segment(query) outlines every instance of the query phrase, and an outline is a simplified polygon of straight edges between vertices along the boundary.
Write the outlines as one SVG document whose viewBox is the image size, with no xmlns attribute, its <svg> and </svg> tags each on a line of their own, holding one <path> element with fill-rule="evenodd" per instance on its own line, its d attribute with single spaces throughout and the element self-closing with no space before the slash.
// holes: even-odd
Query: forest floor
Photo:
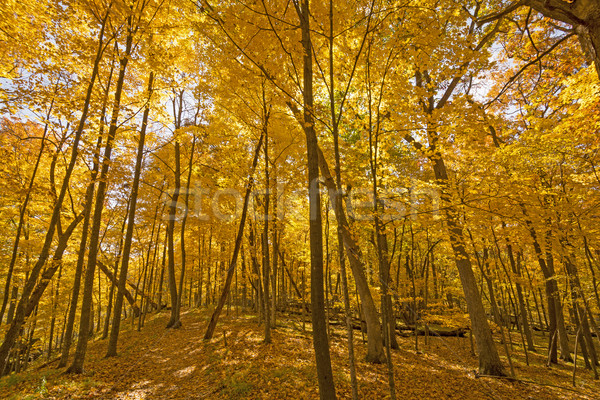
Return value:
<svg viewBox="0 0 600 400">
<path fill-rule="evenodd" d="M 0 382 L 0 398 L 11 399 L 296 399 L 318 399 L 318 386 L 309 323 L 303 333 L 301 319 L 279 319 L 277 328 L 272 331 L 272 344 L 263 343 L 264 326 L 258 325 L 256 317 L 232 311 L 220 319 L 214 338 L 209 341 L 202 340 L 210 313 L 205 310 L 191 310 L 182 315 L 183 326 L 176 330 L 164 329 L 169 316 L 166 312 L 150 317 L 140 332 L 129 327 L 120 334 L 119 356 L 107 359 L 103 357 L 106 350 L 106 340 L 90 341 L 84 375 L 67 375 L 54 364 L 5 377 Z M 599 399 L 600 386 L 583 367 L 581 358 L 577 370 L 577 387 L 572 386 L 572 364 L 562 364 L 546 368 L 542 349 L 536 354 L 529 353 L 530 366 L 526 365 L 523 355 L 515 344 L 512 362 L 519 381 L 476 377 L 477 358 L 471 355 L 469 338 L 431 337 L 426 346 L 423 337 L 419 338 L 419 352 L 415 351 L 415 337 L 399 337 L 399 349 L 393 351 L 396 392 L 399 399 L 475 399 L 506 400 L 529 399 Z M 360 332 L 355 333 L 359 398 L 364 399 L 389 399 L 387 365 L 373 365 L 362 361 L 365 355 Z M 339 398 L 351 398 L 351 392 L 345 331 L 337 326 L 332 333 L 331 353 L 334 378 Z"/>
</svg>

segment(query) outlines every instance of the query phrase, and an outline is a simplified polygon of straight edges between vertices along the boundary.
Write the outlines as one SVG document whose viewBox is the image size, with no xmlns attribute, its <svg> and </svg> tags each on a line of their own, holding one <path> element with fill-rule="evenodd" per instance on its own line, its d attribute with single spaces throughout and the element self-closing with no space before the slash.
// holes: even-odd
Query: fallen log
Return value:
<svg viewBox="0 0 600 400">
<path fill-rule="evenodd" d="M 428 334 L 426 329 L 420 328 L 415 332 L 419 336 L 425 336 L 427 333 L 429 336 L 452 337 L 465 337 L 467 329 L 463 328 L 458 328 L 449 330 L 441 329 L 429 329 Z M 407 337 L 414 336 L 415 334 L 414 329 L 411 329 L 411 333 L 407 330 L 401 331 L 398 333 L 400 336 Z"/>
<path fill-rule="evenodd" d="M 428 336 L 453 337 L 465 337 L 468 329 L 464 328 L 449 328 L 447 329 L 433 328 L 428 329 Z M 407 337 L 414 336 L 415 332 L 414 326 L 404 325 L 397 325 L 396 328 L 397 334 L 403 337 Z M 353 318 L 352 323 L 352 328 L 355 330 L 361 330 L 361 322 L 358 318 Z M 335 326 L 345 326 L 347 322 L 339 320 L 330 320 L 328 325 Z M 423 328 L 419 328 L 416 333 L 418 336 L 426 336 L 427 330 Z M 290 313 L 297 313 L 296 310 Z"/>
</svg>

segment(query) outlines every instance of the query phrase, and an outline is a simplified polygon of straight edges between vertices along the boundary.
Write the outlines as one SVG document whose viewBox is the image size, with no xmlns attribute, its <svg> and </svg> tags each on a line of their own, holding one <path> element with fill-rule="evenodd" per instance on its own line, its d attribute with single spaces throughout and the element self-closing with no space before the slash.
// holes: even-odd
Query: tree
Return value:
<svg viewBox="0 0 600 400">
<path fill-rule="evenodd" d="M 99 238 L 105 199 L 108 184 L 107 180 L 114 140 L 117 132 L 121 98 L 123 93 L 123 89 L 126 71 L 133 45 L 134 28 L 133 23 L 133 16 L 129 15 L 127 19 L 127 33 L 124 53 L 120 60 L 119 72 L 116 84 L 114 102 L 112 108 L 111 119 L 103 154 L 95 202 L 90 235 L 90 243 L 84 281 L 84 286 L 78 340 L 73 362 L 67 370 L 70 373 L 82 374 L 89 337 L 94 276 L 99 250 Z"/>
<path fill-rule="evenodd" d="M 71 154 L 68 166 L 57 198 L 54 205 L 52 214 L 43 245 L 37 261 L 33 268 L 22 292 L 20 300 L 16 308 L 15 316 L 0 347 L 0 374 L 4 371 L 10 349 L 14 344 L 22 325 L 35 306 L 28 302 L 33 293 L 37 280 L 40 275 L 48 257 L 56 228 L 58 224 L 63 203 L 78 156 L 78 148 L 87 118 L 95 81 L 98 74 L 99 65 L 105 48 L 104 35 L 107 22 L 112 4 L 109 4 L 100 25 L 97 50 L 82 112 L 71 148 Z M 46 286 L 39 286 L 41 289 L 40 298 Z M 47 271 L 53 273 L 52 268 Z M 53 276 L 49 272 L 47 275 Z"/>
<path fill-rule="evenodd" d="M 139 136 L 137 153 L 134 176 L 132 184 L 128 215 L 128 224 L 123 249 L 122 264 L 118 284 L 118 290 L 114 308 L 114 314 L 110 338 L 107 352 L 107 356 L 116 356 L 116 351 L 122 311 L 123 297 L 123 293 L 125 289 L 128 271 L 128 266 L 130 258 L 131 244 L 135 222 L 137 200 L 139 184 L 143 159 L 146 133 L 148 117 L 150 109 L 150 102 L 153 90 L 154 73 L 151 72 L 148 79 L 148 98 L 142 119 L 142 123 Z"/>
<path fill-rule="evenodd" d="M 600 2 L 597 0 L 581 0 L 575 1 L 553 0 L 518 0 L 508 5 L 504 10 L 482 17 L 479 23 L 484 24 L 502 18 L 520 7 L 527 6 L 539 12 L 547 17 L 572 26 L 579 39 L 581 47 L 590 63 L 594 63 L 598 77 L 600 77 L 600 38 Z"/>
<path fill-rule="evenodd" d="M 321 399 L 335 399 L 336 397 L 331 364 L 324 309 L 323 276 L 323 252 L 321 204 L 320 192 L 318 188 L 319 170 L 319 159 L 317 138 L 315 133 L 314 120 L 312 53 L 311 37 L 309 17 L 310 13 L 309 1 L 305 0 L 301 3 L 294 0 L 294 4 L 300 23 L 302 35 L 302 45 L 304 50 L 303 63 L 303 128 L 306 136 L 308 175 L 310 243 L 311 265 L 311 303 L 312 309 L 313 343 L 315 351 L 319 389 Z"/>
</svg>

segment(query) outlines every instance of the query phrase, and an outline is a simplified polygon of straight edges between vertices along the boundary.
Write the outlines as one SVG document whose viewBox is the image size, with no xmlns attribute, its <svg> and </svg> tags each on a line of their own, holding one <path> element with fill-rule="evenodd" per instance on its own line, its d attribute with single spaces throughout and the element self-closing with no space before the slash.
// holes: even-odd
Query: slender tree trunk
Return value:
<svg viewBox="0 0 600 400">
<path fill-rule="evenodd" d="M 566 331 L 564 327 L 564 318 L 562 321 L 562 328 L 559 328 L 561 321 L 558 317 L 559 313 L 558 307 L 562 308 L 557 285 L 555 279 L 553 263 L 549 264 L 543 255 L 536 231 L 528 217 L 527 211 L 523 203 L 521 205 L 522 211 L 526 218 L 525 223 L 528 229 L 533 242 L 534 251 L 539 265 L 545 279 L 545 286 L 548 309 L 548 315 L 549 321 L 548 325 L 550 341 L 548 347 L 550 351 L 549 361 L 555 363 L 557 362 L 557 347 L 552 344 L 552 340 L 559 339 L 562 331 L 566 336 Z M 561 349 L 561 357 L 571 357 L 567 350 Z M 553 334 L 558 330 L 558 336 Z M 562 314 L 562 310 L 559 312 Z"/>
<path fill-rule="evenodd" d="M 98 187 L 96 195 L 94 214 L 90 236 L 90 241 L 87 266 L 85 276 L 78 342 L 73 362 L 67 371 L 71 373 L 82 373 L 88 343 L 91 315 L 93 284 L 95 270 L 99 247 L 99 236 L 102 219 L 102 215 L 107 188 L 107 179 L 114 139 L 118 128 L 117 124 L 120 110 L 120 105 L 126 70 L 133 43 L 132 16 L 128 16 L 128 31 L 124 56 L 120 61 L 120 68 L 115 93 L 110 126 L 103 156 L 102 167 L 100 173 Z"/>
<path fill-rule="evenodd" d="M 147 97 L 148 97 L 142 120 L 142 124 L 138 144 L 136 161 L 132 186 L 127 220 L 128 221 L 123 250 L 122 264 L 118 284 L 118 290 L 114 308 L 114 314 L 106 357 L 116 356 L 117 352 L 117 346 L 121 317 L 123 302 L 123 294 L 126 285 L 134 227 L 139 184 L 144 153 L 146 131 L 149 112 L 149 106 L 153 90 L 153 85 L 154 73 L 151 71 L 148 79 Z"/>
<path fill-rule="evenodd" d="M 249 201 L 254 183 L 254 179 L 253 177 L 258 160 L 258 156 L 261 148 L 264 135 L 264 133 L 261 135 L 255 151 L 251 170 L 248 178 L 241 217 L 233 253 L 229 268 L 227 274 L 225 284 L 217 305 L 212 315 L 205 334 L 204 336 L 204 340 L 210 340 L 213 336 L 218 320 L 227 299 L 236 265 L 242 242 L 245 223 L 247 216 L 247 212 Z"/>
<path fill-rule="evenodd" d="M 37 173 L 42 156 L 44 152 L 49 124 L 46 122 L 41 140 L 39 151 L 29 183 L 24 200 L 20 207 L 19 214 L 19 220 L 17 224 L 17 229 L 14 241 L 7 273 L 2 305 L 0 311 L 0 326 L 2 323 L 6 308 L 9 301 L 9 293 L 15 264 L 16 264 L 21 233 L 24 223 L 24 219 Z M 53 97 L 46 116 L 46 120 L 49 120 L 54 104 L 54 99 Z"/>
<path fill-rule="evenodd" d="M 28 306 L 29 299 L 33 292 L 37 281 L 48 258 L 56 227 L 59 220 L 63 201 L 70 183 L 70 179 L 78 156 L 78 148 L 85 125 L 90 105 L 93 88 L 97 75 L 104 48 L 104 37 L 105 27 L 110 11 L 110 4 L 102 21 L 98 41 L 98 46 L 91 77 L 88 86 L 83 109 L 71 149 L 71 156 L 68 164 L 59 195 L 54 205 L 51 218 L 38 260 L 32 269 L 31 273 L 24 287 L 21 298 L 16 308 L 15 317 L 11 323 L 0 349 L 0 373 L 5 370 L 8 355 L 17 337 L 21 327 L 28 315 L 26 309 Z"/>
<path fill-rule="evenodd" d="M 338 187 L 334 181 L 329 170 L 327 163 L 320 149 L 317 148 L 321 173 L 324 179 L 329 195 L 334 207 L 334 211 L 338 225 L 338 230 L 341 234 L 346 252 L 355 281 L 362 305 L 361 310 L 367 326 L 367 361 L 377 363 L 383 362 L 385 358 L 383 347 L 383 339 L 379 315 L 368 284 L 364 265 L 362 261 L 362 254 L 356 241 L 351 232 L 342 203 L 341 194 Z"/>
<path fill-rule="evenodd" d="M 548 230 L 546 234 L 546 264 L 549 274 L 555 278 L 548 281 L 552 286 L 553 298 L 555 305 L 557 324 L 558 336 L 561 352 L 560 358 L 566 361 L 570 362 L 572 361 L 564 317 L 562 300 L 560 294 L 556 277 L 554 265 L 554 258 L 552 252 L 552 231 Z"/>
<path fill-rule="evenodd" d="M 160 276 L 158 284 L 158 295 L 157 302 L 158 306 L 157 311 L 159 312 L 163 309 L 162 297 L 163 291 L 164 275 L 166 263 L 168 234 L 168 224 L 167 226 L 167 230 L 165 230 L 165 239 L 163 245 L 163 250 Z"/>
<path fill-rule="evenodd" d="M 178 312 L 177 305 L 178 301 L 177 286 L 175 272 L 174 232 L 176 216 L 177 204 L 181 187 L 180 178 L 181 173 L 180 162 L 180 145 L 179 141 L 175 141 L 175 187 L 174 192 L 171 197 L 171 201 L 169 207 L 169 218 L 167 227 L 168 265 L 168 278 L 171 303 L 171 314 L 170 319 L 166 327 L 175 329 L 181 326 L 180 318 Z"/>
<path fill-rule="evenodd" d="M 366 75 L 367 95 L 368 121 L 369 159 L 372 183 L 373 209 L 375 237 L 375 244 L 379 269 L 380 286 L 386 294 L 381 299 L 382 318 L 384 335 L 384 342 L 394 349 L 398 349 L 398 345 L 395 334 L 395 318 L 393 318 L 393 309 L 390 294 L 389 296 L 388 291 L 390 268 L 390 262 L 388 250 L 387 236 L 385 232 L 385 227 L 381 218 L 383 211 L 383 203 L 380 204 L 378 193 L 378 155 L 380 126 L 381 120 L 379 103 L 376 107 L 375 118 L 373 122 L 373 107 L 370 72 L 370 58 L 371 46 L 369 42 L 366 58 Z M 392 397 L 395 398 L 395 392 L 392 380 L 390 388 Z M 387 342 L 389 336 L 390 343 Z"/>
<path fill-rule="evenodd" d="M 304 51 L 303 60 L 303 128 L 305 133 L 307 146 L 308 179 L 309 201 L 310 206 L 309 219 L 311 266 L 311 295 L 313 344 L 315 352 L 319 390 L 321 399 L 331 400 L 336 398 L 332 372 L 324 309 L 323 276 L 323 248 L 320 192 L 318 187 L 319 171 L 319 163 L 318 144 L 314 125 L 312 51 L 313 52 L 311 40 L 309 0 L 305 0 L 294 4 L 299 18 L 302 35 L 302 43 Z"/>
<path fill-rule="evenodd" d="M 598 379 L 598 373 L 596 367 L 598 364 L 598 358 L 592 336 L 588 319 L 588 315 L 585 310 L 585 307 L 581 307 L 578 299 L 583 298 L 583 293 L 580 282 L 576 265 L 571 260 L 576 258 L 572 255 L 565 257 L 565 265 L 568 275 L 572 296 L 574 308 L 574 312 L 578 314 L 581 327 L 586 346 L 588 348 L 595 379 Z"/>
<path fill-rule="evenodd" d="M 52 308 L 50 325 L 47 355 L 46 359 L 49 360 L 52 354 L 53 350 L 53 340 L 54 332 L 56 321 L 56 315 L 60 290 L 60 281 L 62 274 L 62 264 L 61 262 L 58 272 L 56 285 L 52 295 Z"/>
<path fill-rule="evenodd" d="M 535 346 L 533 340 L 533 336 L 531 328 L 529 322 L 528 308 L 526 306 L 524 298 L 523 291 L 521 283 L 517 280 L 516 285 L 517 295 L 519 304 L 521 323 L 527 342 L 527 346 L 528 350 L 535 351 Z M 520 266 L 515 262 L 515 258 L 513 253 L 512 246 L 510 242 L 507 237 L 507 249 L 509 260 L 513 273 L 517 276 L 520 281 L 521 275 Z"/>
<path fill-rule="evenodd" d="M 22 296 L 17 307 L 15 316 L 5 336 L 5 340 L 0 348 L 0 354 L 5 351 L 7 358 L 12 346 L 20 334 L 24 322 L 37 307 L 40 300 L 46 288 L 50 282 L 54 274 L 62 266 L 62 257 L 67 247 L 70 238 L 83 216 L 81 213 L 70 223 L 65 232 L 59 236 L 58 244 L 50 264 L 41 274 L 40 279 L 32 290 L 28 290 L 27 286 L 24 288 Z M 6 365 L 4 360 L 4 364 L 0 366 L 0 371 L 4 371 Z M 31 275 L 29 275 L 26 285 L 30 283 Z M 31 294 L 25 298 L 25 293 Z M 7 359 L 2 358 L 0 361 Z"/>
<path fill-rule="evenodd" d="M 199 261 L 198 259 L 199 267 L 198 288 L 196 306 L 201 307 L 202 306 L 203 284 L 204 265 L 206 256 L 205 249 L 205 232 L 203 232 L 202 237 L 202 242 L 199 241 Z M 242 253 L 242 260 L 243 258 L 243 251 Z"/>
<path fill-rule="evenodd" d="M 264 342 L 271 343 L 271 325 L 270 302 L 270 289 L 269 285 L 270 273 L 269 226 L 270 214 L 269 215 L 270 195 L 269 164 L 268 141 L 269 143 L 268 128 L 269 112 L 267 108 L 265 96 L 264 83 L 262 89 L 263 111 L 263 134 L 265 139 L 264 152 L 265 193 L 264 206 L 264 217 L 262 241 L 263 267 L 263 284 L 264 302 L 263 300 L 265 321 Z"/>
<path fill-rule="evenodd" d="M 196 136 L 194 135 L 193 137 L 188 166 L 188 173 L 184 198 L 184 212 L 181 225 L 180 239 L 181 259 L 181 269 L 177 307 L 177 315 L 181 315 L 180 314 L 184 285 L 184 281 L 186 266 L 185 234 L 186 223 L 189 211 L 189 196 L 192 172 L 194 151 L 195 150 Z"/>
<path fill-rule="evenodd" d="M 114 263 L 113 276 L 118 276 L 118 267 L 120 263 L 123 249 L 124 237 L 129 207 L 131 201 L 131 197 L 129 197 L 126 208 L 126 214 L 123 219 L 120 232 L 119 246 L 116 258 Z M 112 315 L 112 308 L 114 296 L 114 290 L 116 285 L 118 288 L 118 283 L 114 284 L 111 282 L 108 302 L 103 330 L 102 334 L 101 339 L 105 339 L 108 337 L 110 325 L 110 319 Z"/>
<path fill-rule="evenodd" d="M 472 267 L 469 254 L 466 250 L 463 229 L 459 220 L 458 211 L 454 205 L 450 191 L 446 166 L 440 153 L 431 159 L 438 186 L 441 192 L 441 204 L 444 208 L 445 218 L 451 244 L 454 254 L 455 261 L 459 274 L 465 297 L 473 331 L 475 335 L 479 360 L 479 373 L 487 375 L 504 375 L 504 369 L 500 360 L 485 313 L 483 305 Z"/>
<path fill-rule="evenodd" d="M 104 274 L 110 281 L 113 287 L 117 288 L 118 291 L 120 291 L 118 280 L 113 274 L 108 267 L 98 260 L 97 265 Z M 139 315 L 139 307 L 135 303 L 134 297 L 125 287 L 122 292 L 121 292 L 130 305 L 135 316 Z M 135 285 L 130 282 L 127 282 L 131 288 L 136 289 Z"/>
<path fill-rule="evenodd" d="M 279 223 L 277 215 L 278 211 L 277 207 L 278 203 L 277 178 L 275 169 L 275 174 L 272 185 L 273 189 L 273 193 L 272 234 L 272 247 L 273 251 L 272 272 L 272 292 L 271 315 L 271 326 L 276 328 L 276 320 L 277 302 L 281 291 L 277 292 L 278 274 L 279 244 Z"/>
<path fill-rule="evenodd" d="M 60 361 L 57 367 L 61 368 L 66 366 L 70 349 L 72 342 L 74 325 L 80 289 L 81 279 L 85 258 L 85 252 L 87 248 L 87 242 L 91 211 L 93 204 L 95 181 L 99 167 L 99 156 L 101 148 L 102 138 L 102 131 L 101 131 L 96 145 L 91 176 L 86 190 L 83 217 L 83 223 L 82 232 L 75 271 L 74 282 L 70 301 L 69 310 L 65 332 L 65 338 L 62 347 L 62 352 Z"/>
</svg>

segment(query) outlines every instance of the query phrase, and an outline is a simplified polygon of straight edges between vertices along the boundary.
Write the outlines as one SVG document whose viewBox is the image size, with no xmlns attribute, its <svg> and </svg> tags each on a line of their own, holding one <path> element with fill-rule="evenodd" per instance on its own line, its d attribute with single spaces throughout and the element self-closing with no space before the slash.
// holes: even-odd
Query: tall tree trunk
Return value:
<svg viewBox="0 0 600 400">
<path fill-rule="evenodd" d="M 596 367 L 598 364 L 598 357 L 592 337 L 588 317 L 588 313 L 586 312 L 585 301 L 576 265 L 571 261 L 575 259 L 573 254 L 565 257 L 565 265 L 568 275 L 574 307 L 574 312 L 578 314 L 584 339 L 590 355 L 592 367 L 594 372 L 595 379 L 598 379 L 598 373 Z M 584 301 L 584 307 L 581 307 L 580 298 Z"/>
<path fill-rule="evenodd" d="M 348 353 L 348 359 L 350 372 L 352 395 L 352 400 L 358 400 L 358 386 L 356 374 L 352 319 L 350 304 L 349 293 L 342 234 L 338 223 L 338 229 L 336 229 L 336 234 L 338 249 L 338 259 L 340 271 L 344 304 Z M 334 64 L 334 9 L 333 0 L 329 0 L 329 81 L 330 111 L 334 148 L 335 163 L 334 167 L 337 188 L 341 188 L 341 169 L 339 145 L 339 120 L 336 114 L 335 93 Z M 288 269 L 289 280 L 293 285 L 299 295 L 300 294 L 292 277 Z"/>
<path fill-rule="evenodd" d="M 263 284 L 264 302 L 263 300 L 265 321 L 264 342 L 271 343 L 271 325 L 270 302 L 270 289 L 269 285 L 270 273 L 269 226 L 270 213 L 269 215 L 270 195 L 269 166 L 268 141 L 269 141 L 268 130 L 269 112 L 266 105 L 264 82 L 262 88 L 263 114 L 263 134 L 265 139 L 264 152 L 265 193 L 264 204 L 264 218 L 262 239 L 263 271 Z"/>
<path fill-rule="evenodd" d="M 52 354 L 54 348 L 53 345 L 53 340 L 54 332 L 56 321 L 56 315 L 60 290 L 60 282 L 62 274 L 62 262 L 59 267 L 56 285 L 53 291 L 52 296 L 52 304 L 51 319 L 50 324 L 48 346 L 47 355 L 46 359 L 49 360 Z"/>
<path fill-rule="evenodd" d="M 180 160 L 180 145 L 179 141 L 175 141 L 175 188 L 171 197 L 171 201 L 169 205 L 169 218 L 167 227 L 168 265 L 167 263 L 169 290 L 171 301 L 171 314 L 170 319 L 166 327 L 175 329 L 181 326 L 180 318 L 178 313 L 177 306 L 178 300 L 175 270 L 174 233 L 177 205 L 181 187 L 180 177 L 181 173 Z"/>
<path fill-rule="evenodd" d="M 563 306 L 554 266 L 554 258 L 552 252 L 552 231 L 548 230 L 546 233 L 546 264 L 549 274 L 554 277 L 554 278 L 549 281 L 553 288 L 552 289 L 554 293 L 553 298 L 555 305 L 557 324 L 558 336 L 561 352 L 560 358 L 571 363 L 572 359 L 570 352 L 569 340 L 568 339 L 564 317 Z"/>
<path fill-rule="evenodd" d="M 507 250 L 510 263 L 512 271 L 519 279 L 516 283 L 517 296 L 518 298 L 520 312 L 521 322 L 525 336 L 526 336 L 528 350 L 535 351 L 535 346 L 533 340 L 533 336 L 529 322 L 528 310 L 525 304 L 522 286 L 520 282 L 521 276 L 521 272 L 519 267 L 515 261 L 515 259 L 510 241 L 509 241 L 507 237 Z"/>
<path fill-rule="evenodd" d="M 383 214 L 383 202 L 380 203 L 378 192 L 379 181 L 378 172 L 379 137 L 381 124 L 380 106 L 381 104 L 381 96 L 373 111 L 373 104 L 371 84 L 371 65 L 370 60 L 371 46 L 370 41 L 367 46 L 366 65 L 366 76 L 368 119 L 369 161 L 372 183 L 373 209 L 375 237 L 375 245 L 379 268 L 380 285 L 386 294 L 381 298 L 382 320 L 384 333 L 389 331 L 390 335 L 384 334 L 384 342 L 387 342 L 387 336 L 391 337 L 389 345 L 393 348 L 398 348 L 395 333 L 395 319 L 393 316 L 393 308 L 390 295 L 387 290 L 389 284 L 390 262 L 388 250 L 387 236 L 385 232 L 385 226 L 381 218 Z M 395 397 L 395 392 L 392 385 L 391 390 L 392 397 Z M 386 69 L 382 79 L 384 79 L 388 70 Z M 380 96 L 384 95 L 382 90 Z"/>
<path fill-rule="evenodd" d="M 83 214 L 79 214 L 69 225 L 65 231 L 59 237 L 58 244 L 50 264 L 41 274 L 40 279 L 33 289 L 24 288 L 22 296 L 17 307 L 15 316 L 5 336 L 5 340 L 0 348 L 0 354 L 6 350 L 7 358 L 12 346 L 20 334 L 24 322 L 37 307 L 40 300 L 46 288 L 50 282 L 54 274 L 62 266 L 62 257 L 67 247 L 68 242 L 76 227 L 82 219 Z M 0 365 L 2 367 L 0 371 L 4 371 L 6 364 L 6 360 L 4 365 Z M 27 297 L 23 296 L 26 292 L 31 294 Z M 30 275 L 26 285 L 30 283 L 31 275 Z"/>
<path fill-rule="evenodd" d="M 102 161 L 102 167 L 100 173 L 90 236 L 90 241 L 87 266 L 85 275 L 81 314 L 79 328 L 79 336 L 73 362 L 67 371 L 71 373 L 82 373 L 83 369 L 89 336 L 92 302 L 93 282 L 99 248 L 99 236 L 102 219 L 102 215 L 107 188 L 107 179 L 114 139 L 118 128 L 118 119 L 120 111 L 120 105 L 126 70 L 133 43 L 132 16 L 128 16 L 128 31 L 125 52 L 120 61 L 120 68 L 115 93 L 110 125 Z"/>
<path fill-rule="evenodd" d="M 377 309 L 368 284 L 364 265 L 362 261 L 362 254 L 357 242 L 351 233 L 349 225 L 342 203 L 342 194 L 332 177 L 327 163 L 322 152 L 317 143 L 317 150 L 319 167 L 330 197 L 332 203 L 338 226 L 338 231 L 342 237 L 356 285 L 357 290 L 362 303 L 360 308 L 366 322 L 367 330 L 367 352 L 366 359 L 368 362 L 379 363 L 383 362 L 385 358 L 383 347 L 382 334 L 380 321 Z M 304 120 L 295 106 L 289 102 L 288 105 L 300 123 Z"/>
<path fill-rule="evenodd" d="M 38 154 L 26 193 L 25 198 L 19 209 L 19 219 L 16 232 L 7 273 L 5 287 L 2 304 L 0 311 L 0 326 L 2 323 L 6 308 L 9 301 L 9 295 L 12 277 L 18 254 L 21 233 L 24 223 L 24 219 L 37 173 L 42 156 L 44 152 L 49 125 L 48 121 L 44 127 L 43 133 Z M 49 121 L 55 99 L 53 97 L 46 116 L 46 120 Z"/>
<path fill-rule="evenodd" d="M 94 156 L 92 171 L 86 191 L 83 215 L 83 224 L 75 272 L 73 287 L 70 300 L 69 310 L 65 332 L 65 338 L 62 347 L 61 358 L 58 365 L 59 368 L 65 367 L 68 361 L 68 357 L 72 342 L 74 326 L 81 283 L 81 279 L 85 258 L 85 254 L 87 247 L 87 241 L 89 229 L 91 212 L 93 204 L 95 181 L 99 168 L 99 158 L 102 140 L 102 130 L 97 141 Z"/>
<path fill-rule="evenodd" d="M 237 260 L 240 250 L 243 237 L 243 233 L 247 216 L 247 212 L 249 201 L 254 184 L 254 175 L 264 135 L 264 133 L 261 135 L 255 151 L 251 170 L 248 178 L 241 217 L 233 253 L 229 268 L 227 274 L 225 284 L 217 305 L 212 315 L 205 334 L 204 336 L 204 340 L 208 340 L 212 338 L 220 315 L 227 299 L 230 289 L 234 271 L 236 267 Z"/>
<path fill-rule="evenodd" d="M 183 289 L 186 266 L 185 234 L 186 223 L 189 211 L 189 200 L 190 188 L 192 173 L 194 150 L 195 150 L 196 136 L 194 135 L 193 137 L 188 166 L 188 173 L 184 198 L 184 212 L 181 225 L 180 239 L 181 259 L 181 269 L 179 289 L 177 305 L 177 314 L 180 315 L 181 306 L 183 293 Z"/>
<path fill-rule="evenodd" d="M 157 302 L 158 306 L 157 311 L 160 312 L 163 307 L 162 298 L 163 290 L 164 276 L 166 260 L 167 255 L 168 239 L 168 224 L 165 233 L 165 238 L 163 244 L 163 252 L 162 257 L 160 277 L 159 279 L 157 291 L 158 291 Z"/>
<path fill-rule="evenodd" d="M 278 211 L 278 201 L 277 180 L 276 169 L 275 172 L 272 185 L 273 189 L 273 196 L 272 229 L 272 247 L 273 251 L 272 270 L 272 284 L 271 320 L 271 326 L 276 328 L 276 319 L 277 303 L 282 290 L 277 291 L 278 275 L 279 245 L 279 223 L 277 215 Z"/>
<path fill-rule="evenodd" d="M 127 204 L 125 209 L 126 213 L 123 219 L 121 226 L 119 237 L 119 245 L 116 257 L 114 263 L 113 273 L 113 277 L 118 276 L 118 268 L 121 261 L 122 254 L 124 241 L 125 232 L 127 221 L 128 212 L 131 201 L 131 195 L 128 199 Z M 112 306 L 114 302 L 114 292 L 115 287 L 118 287 L 118 283 L 116 281 L 115 284 L 111 284 L 110 287 L 109 296 L 103 330 L 102 334 L 101 339 L 106 339 L 109 334 L 110 323 L 110 319 L 112 315 Z"/>
<path fill-rule="evenodd" d="M 481 374 L 490 375 L 504 375 L 504 370 L 498 354 L 486 316 L 468 252 L 466 251 L 463 230 L 456 207 L 453 202 L 449 184 L 449 180 L 445 164 L 441 154 L 438 153 L 431 157 L 437 184 L 441 192 L 441 205 L 444 209 L 445 218 L 451 245 L 466 301 L 472 327 L 476 340 L 479 362 L 479 370 Z"/>
<path fill-rule="evenodd" d="M 385 358 L 381 325 L 377 309 L 368 284 L 364 265 L 362 261 L 362 254 L 357 242 L 351 233 L 350 229 L 342 203 L 341 192 L 332 177 L 328 166 L 323 154 L 319 148 L 317 148 L 321 173 L 324 179 L 331 200 L 333 204 L 334 211 L 338 225 L 338 232 L 340 232 L 356 285 L 359 296 L 362 303 L 361 310 L 365 319 L 367 330 L 367 361 L 377 363 L 383 362 Z"/>
<path fill-rule="evenodd" d="M 113 320 L 106 357 L 116 356 L 117 352 L 117 346 L 121 317 L 123 302 L 123 294 L 126 285 L 134 226 L 138 192 L 144 153 L 146 131 L 149 112 L 149 106 L 153 90 L 154 73 L 151 71 L 148 80 L 147 97 L 147 101 L 142 120 L 138 144 L 135 168 L 131 191 L 129 208 L 127 217 L 128 223 L 123 248 L 122 263 L 119 278 L 117 296 L 115 302 Z"/>
<path fill-rule="evenodd" d="M 324 309 L 323 264 L 323 247 L 320 192 L 318 187 L 319 173 L 319 163 L 318 144 L 314 126 L 313 83 L 312 57 L 313 51 L 311 40 L 309 0 L 297 1 L 293 2 L 299 18 L 302 33 L 303 59 L 303 128 L 306 136 L 308 172 L 310 249 L 311 257 L 311 295 L 313 342 L 315 352 L 320 398 L 330 400 L 337 398 L 334 386 Z"/>
<path fill-rule="evenodd" d="M 101 23 L 101 27 L 98 38 L 98 46 L 82 112 L 71 149 L 71 157 L 64 176 L 59 195 L 55 202 L 51 218 L 38 260 L 32 269 L 23 290 L 21 298 L 16 308 L 15 317 L 12 321 L 0 348 L 0 374 L 4 371 L 9 353 L 17 337 L 21 327 L 28 315 L 26 311 L 28 304 L 29 298 L 35 287 L 36 283 L 49 255 L 57 223 L 58 223 L 62 209 L 62 204 L 70 184 L 70 180 L 78 155 L 78 148 L 88 115 L 94 84 L 97 76 L 104 49 L 104 35 L 106 23 L 110 12 L 112 2 L 107 9 L 103 19 Z"/>
<path fill-rule="evenodd" d="M 558 327 L 559 323 L 557 306 L 560 302 L 560 298 L 557 303 L 557 297 L 560 296 L 555 280 L 554 268 L 551 270 L 544 257 L 540 243 L 539 244 L 537 233 L 532 223 L 529 219 L 527 211 L 523 203 L 520 205 L 525 218 L 525 224 L 528 229 L 533 242 L 534 251 L 539 265 L 545 280 L 545 288 L 548 307 L 548 317 L 549 341 L 548 348 L 550 352 L 549 361 L 555 363 L 558 361 L 557 356 L 557 346 L 554 346 L 552 342 L 557 339 L 558 335 L 553 334 L 559 330 Z"/>
</svg>

